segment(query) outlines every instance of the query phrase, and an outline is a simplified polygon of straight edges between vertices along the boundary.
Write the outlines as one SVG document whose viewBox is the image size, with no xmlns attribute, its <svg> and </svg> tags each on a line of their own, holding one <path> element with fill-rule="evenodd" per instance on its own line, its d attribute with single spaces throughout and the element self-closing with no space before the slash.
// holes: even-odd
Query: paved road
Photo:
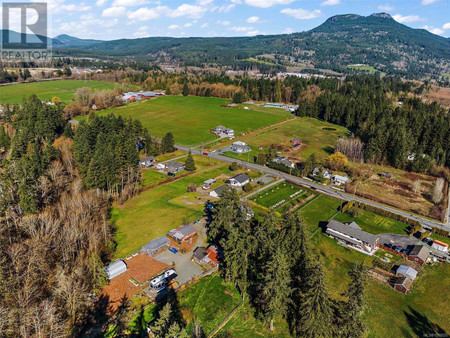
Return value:
<svg viewBox="0 0 450 338">
<path fill-rule="evenodd" d="M 296 184 L 339 199 L 347 201 L 352 200 L 358 201 L 396 214 L 401 215 L 410 219 L 419 221 L 425 228 L 429 229 L 433 227 L 441 228 L 450 231 L 450 224 L 445 222 L 445 224 L 418 216 L 405 211 L 398 210 L 369 200 L 364 199 L 339 191 L 321 185 L 298 177 L 263 166 L 256 164 L 238 160 L 220 155 L 214 152 L 208 152 L 208 157 L 230 163 L 237 161 L 248 168 L 266 173 L 292 182 Z M 180 150 L 187 151 L 191 150 L 193 154 L 202 155 L 202 151 L 198 149 L 175 145 L 176 148 Z"/>
</svg>

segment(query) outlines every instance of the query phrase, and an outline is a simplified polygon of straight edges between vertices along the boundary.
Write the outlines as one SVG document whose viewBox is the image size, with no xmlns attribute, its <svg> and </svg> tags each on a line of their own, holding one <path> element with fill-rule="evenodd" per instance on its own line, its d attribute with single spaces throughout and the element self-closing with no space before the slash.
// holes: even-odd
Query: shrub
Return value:
<svg viewBox="0 0 450 338">
<path fill-rule="evenodd" d="M 249 193 L 247 192 L 251 192 L 253 189 L 253 187 L 251 183 L 250 182 L 246 184 L 243 187 L 243 191 Z"/>
</svg>

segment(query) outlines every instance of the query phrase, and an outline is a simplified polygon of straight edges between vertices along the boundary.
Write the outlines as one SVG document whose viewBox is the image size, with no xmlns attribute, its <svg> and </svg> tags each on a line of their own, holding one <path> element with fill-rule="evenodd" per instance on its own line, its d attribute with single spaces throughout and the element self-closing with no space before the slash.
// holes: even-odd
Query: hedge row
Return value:
<svg viewBox="0 0 450 338">
<path fill-rule="evenodd" d="M 386 210 L 370 205 L 360 202 L 356 201 L 354 205 L 355 207 L 363 209 L 367 211 L 373 212 L 385 217 L 387 217 L 414 227 L 415 226 L 421 226 L 421 224 L 419 221 L 410 219 L 406 217 Z"/>
</svg>

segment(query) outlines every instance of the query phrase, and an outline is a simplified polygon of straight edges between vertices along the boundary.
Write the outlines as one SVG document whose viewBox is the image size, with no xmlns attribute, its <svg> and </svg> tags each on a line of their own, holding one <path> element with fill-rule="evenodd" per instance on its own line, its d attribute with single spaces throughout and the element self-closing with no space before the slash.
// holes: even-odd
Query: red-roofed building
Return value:
<svg viewBox="0 0 450 338">
<path fill-rule="evenodd" d="M 448 244 L 435 240 L 433 240 L 432 248 L 446 253 L 448 252 Z"/>
<path fill-rule="evenodd" d="M 206 257 L 211 261 L 207 264 L 209 264 L 213 266 L 218 266 L 219 264 L 219 259 L 218 254 L 217 247 L 213 245 L 214 246 L 210 246 L 206 251 L 207 256 Z"/>
</svg>

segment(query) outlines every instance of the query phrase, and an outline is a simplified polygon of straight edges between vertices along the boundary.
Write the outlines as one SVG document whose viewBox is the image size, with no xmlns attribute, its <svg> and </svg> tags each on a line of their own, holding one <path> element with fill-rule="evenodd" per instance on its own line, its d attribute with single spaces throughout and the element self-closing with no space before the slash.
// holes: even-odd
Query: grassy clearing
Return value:
<svg viewBox="0 0 450 338">
<path fill-rule="evenodd" d="M 287 182 L 281 182 L 281 183 L 263 190 L 251 198 L 251 200 L 260 205 L 267 208 L 270 208 L 284 199 L 286 203 L 299 195 L 291 197 L 290 196 L 298 192 L 304 190 L 298 186 L 292 184 Z"/>
<path fill-rule="evenodd" d="M 347 68 L 349 68 L 361 71 L 368 72 L 372 74 L 377 72 L 381 72 L 379 73 L 384 76 L 386 75 L 386 73 L 378 70 L 371 66 L 367 65 L 348 65 Z"/>
<path fill-rule="evenodd" d="M 242 133 L 257 129 L 277 123 L 287 118 L 287 117 L 241 109 L 221 107 L 221 105 L 229 102 L 229 100 L 217 98 L 211 98 L 188 96 L 189 97 L 177 96 L 164 96 L 143 102 L 130 103 L 125 106 L 100 112 L 99 114 L 107 114 L 112 111 L 125 117 L 132 117 L 141 121 L 150 131 L 160 138 L 170 131 L 172 132 L 177 143 L 188 145 L 196 145 L 214 140 L 217 137 L 209 131 L 217 126 L 222 125 L 234 129 L 236 134 Z"/>
<path fill-rule="evenodd" d="M 198 186 L 202 185 L 204 180 L 218 176 L 222 174 L 231 174 L 227 164 L 218 161 L 214 161 L 210 164 L 209 159 L 198 156 L 193 156 L 197 167 L 197 171 L 190 175 L 179 179 L 175 181 L 143 192 L 122 205 L 115 205 L 112 211 L 112 221 L 116 228 L 116 239 L 117 245 L 115 253 L 115 257 L 125 257 L 137 250 L 149 241 L 157 237 L 164 235 L 170 230 L 186 222 L 195 220 L 201 217 L 203 213 L 199 209 L 193 208 L 189 205 L 171 203 L 171 200 L 186 193 L 187 188 L 190 183 L 194 183 Z"/>
<path fill-rule="evenodd" d="M 273 114 L 283 116 L 291 117 L 293 114 L 289 111 L 283 109 L 270 107 L 265 107 L 261 105 L 253 104 L 247 104 L 243 103 L 241 104 L 237 104 L 237 108 L 244 109 L 245 107 L 249 110 L 260 112 Z"/>
<path fill-rule="evenodd" d="M 334 151 L 334 147 L 338 138 L 341 136 L 349 135 L 349 131 L 345 128 L 318 120 L 318 119 L 304 117 L 302 118 L 297 118 L 285 123 L 266 130 L 258 134 L 246 135 L 238 139 L 256 148 L 260 147 L 267 148 L 274 143 L 280 150 L 283 156 L 287 156 L 299 159 L 306 158 L 313 153 L 323 157 L 327 156 Z M 303 141 L 303 145 L 297 150 L 290 152 L 283 152 L 292 145 L 290 141 L 296 137 Z M 334 129 L 332 130 L 326 130 L 323 128 Z"/>
<path fill-rule="evenodd" d="M 33 94 L 37 95 L 42 100 L 50 101 L 53 96 L 56 96 L 60 98 L 62 102 L 70 102 L 74 95 L 75 90 L 82 87 L 90 87 L 93 92 L 105 89 L 113 89 L 116 85 L 112 82 L 94 81 L 72 80 L 59 80 L 55 81 L 35 82 L 34 83 L 18 84 L 1 87 L 0 94 L 0 103 L 4 104 L 7 103 L 13 104 L 14 103 L 20 103 L 24 97 L 28 97 Z"/>
<path fill-rule="evenodd" d="M 168 179 L 169 178 L 168 176 L 164 174 L 151 169 L 145 169 L 141 170 L 142 179 L 144 187 L 146 187 L 154 185 L 164 181 Z"/>
<path fill-rule="evenodd" d="M 391 233 L 405 235 L 409 234 L 408 225 L 398 221 L 393 220 L 365 210 L 360 210 L 361 215 L 355 218 L 347 213 L 339 214 L 334 217 L 334 219 L 343 223 L 355 221 L 363 230 L 374 234 L 387 233 Z"/>
<path fill-rule="evenodd" d="M 233 310 L 237 306 L 241 303 L 240 295 L 235 287 L 232 283 L 225 283 L 219 275 L 212 275 L 204 278 L 186 290 L 179 294 L 179 306 L 184 319 L 188 324 L 187 329 L 189 333 L 192 329 L 192 321 L 194 318 L 199 321 L 206 335 L 210 334 Z"/>
</svg>

